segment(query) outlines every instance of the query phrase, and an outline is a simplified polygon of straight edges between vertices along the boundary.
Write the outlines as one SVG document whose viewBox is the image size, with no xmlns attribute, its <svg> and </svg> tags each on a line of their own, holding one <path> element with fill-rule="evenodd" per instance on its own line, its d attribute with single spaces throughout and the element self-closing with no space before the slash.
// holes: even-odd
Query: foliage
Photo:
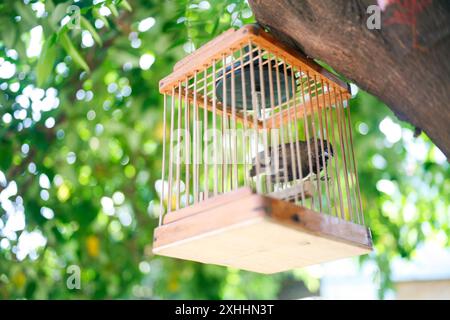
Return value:
<svg viewBox="0 0 450 320">
<path fill-rule="evenodd" d="M 317 284 L 306 271 L 267 276 L 153 256 L 151 252 L 152 232 L 157 223 L 154 207 L 158 201 L 153 185 L 160 176 L 162 147 L 162 98 L 158 91 L 158 81 L 169 73 L 174 63 L 188 52 L 232 26 L 236 27 L 254 20 L 245 1 L 168 1 L 146 0 L 124 1 L 9 1 L 0 3 L 1 40 L 0 48 L 0 297 L 5 299 L 20 298 L 274 298 L 288 276 L 303 280 L 311 290 L 317 290 Z M 395 255 L 410 259 L 419 244 L 434 237 L 444 246 L 449 246 L 448 196 L 450 189 L 448 164 L 427 137 L 412 138 L 413 129 L 403 123 L 401 129 L 388 109 L 373 97 L 360 91 L 351 103 L 357 154 L 364 205 L 376 246 L 376 253 L 367 258 L 378 262 L 381 293 L 389 287 L 389 263 Z M 69 290 L 66 285 L 66 267 L 77 264 L 81 269 L 81 290 Z"/>
<path fill-rule="evenodd" d="M 450 174 L 449 165 L 441 151 L 423 134 L 416 138 L 414 136 L 415 129 L 411 126 L 397 121 L 391 111 L 373 97 L 360 92 L 351 102 L 355 111 L 353 118 L 356 129 L 355 140 L 363 200 L 363 205 L 368 224 L 371 229 L 376 251 L 370 258 L 377 262 L 379 270 L 376 276 L 381 288 L 380 295 L 391 287 L 389 263 L 396 257 L 408 259 L 414 256 L 415 250 L 426 241 L 435 241 L 445 248 L 450 245 L 450 226 L 449 222 L 450 203 L 448 197 L 450 190 Z"/>
</svg>

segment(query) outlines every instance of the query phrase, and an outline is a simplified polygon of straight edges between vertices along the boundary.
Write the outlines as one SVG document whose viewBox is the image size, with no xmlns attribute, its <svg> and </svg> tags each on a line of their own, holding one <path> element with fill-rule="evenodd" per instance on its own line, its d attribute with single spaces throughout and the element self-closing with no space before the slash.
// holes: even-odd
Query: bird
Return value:
<svg viewBox="0 0 450 320">
<path fill-rule="evenodd" d="M 262 95 L 261 76 L 263 81 L 264 89 L 265 108 L 271 108 L 271 96 L 270 83 L 272 82 L 274 105 L 277 106 L 287 101 L 292 94 L 292 90 L 295 76 L 290 67 L 287 71 L 287 76 L 285 76 L 283 65 L 279 65 L 277 70 L 274 60 L 271 61 L 271 75 L 269 72 L 269 63 L 267 63 L 267 59 L 257 58 L 257 51 L 252 51 L 251 55 L 253 62 L 247 63 L 250 59 L 250 55 L 241 61 L 234 62 L 234 90 L 235 106 L 236 110 L 244 110 L 244 103 L 242 79 L 242 73 L 244 74 L 245 88 L 245 109 L 250 110 L 254 108 L 253 102 L 251 75 L 251 64 L 253 64 L 254 76 L 254 92 L 258 95 L 257 99 L 262 100 Z M 216 76 L 221 78 L 216 81 L 215 90 L 217 99 L 222 103 L 225 101 L 227 108 L 232 108 L 232 73 L 229 71 L 233 68 L 231 65 L 225 68 L 226 72 L 226 102 L 224 98 L 224 89 L 223 69 L 219 70 Z M 257 110 L 261 110 L 263 106 L 261 102 L 256 101 Z M 246 47 L 244 52 L 248 53 L 249 49 Z M 262 65 L 260 73 L 260 59 Z M 279 86 L 276 84 L 279 78 Z M 240 66 L 243 62 L 244 66 Z"/>
<path fill-rule="evenodd" d="M 265 159 L 265 151 L 260 151 L 256 156 L 253 160 L 252 166 L 249 172 L 250 177 L 254 177 L 258 175 L 257 170 L 256 157 L 259 159 L 259 165 L 260 167 L 259 174 L 263 174 L 267 168 L 271 167 L 270 179 L 272 183 L 279 182 L 283 183 L 293 181 L 300 178 L 300 177 L 304 178 L 313 173 L 319 175 L 330 158 L 334 156 L 333 147 L 327 140 L 323 140 L 323 153 L 322 150 L 322 145 L 320 139 L 316 139 L 318 150 L 316 154 L 316 144 L 313 137 L 309 141 L 309 147 L 312 166 L 310 169 L 308 150 L 308 142 L 299 140 L 299 141 L 293 142 L 293 146 L 292 150 L 290 142 L 284 144 L 284 146 L 286 157 L 283 162 L 283 145 L 281 144 L 277 146 L 278 155 L 275 154 L 275 149 L 273 153 L 270 145 L 267 151 L 268 157 L 267 162 Z M 297 159 L 297 142 L 301 161 L 301 177 L 300 175 Z M 272 171 L 277 170 L 275 163 L 273 160 L 276 155 L 278 158 L 278 172 L 274 172 Z M 295 175 L 294 174 L 294 165 L 296 170 Z M 317 161 L 319 164 L 319 168 L 317 168 Z M 286 162 L 286 168 L 283 167 Z M 277 182 L 277 173 L 279 177 Z"/>
</svg>

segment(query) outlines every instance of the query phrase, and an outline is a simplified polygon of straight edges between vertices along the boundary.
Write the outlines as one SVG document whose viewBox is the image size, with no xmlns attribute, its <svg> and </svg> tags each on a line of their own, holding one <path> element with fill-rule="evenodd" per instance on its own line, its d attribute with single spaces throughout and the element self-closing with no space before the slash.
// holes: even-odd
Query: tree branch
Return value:
<svg viewBox="0 0 450 320">
<path fill-rule="evenodd" d="M 448 158 L 450 157 L 450 114 L 449 110 L 450 90 L 450 2 L 445 0 L 414 0 L 418 2 L 427 1 L 428 4 L 415 13 L 416 24 L 413 33 L 410 25 L 400 24 L 385 24 L 386 20 L 396 15 L 403 9 L 396 4 L 389 5 L 383 14 L 381 30 L 369 30 L 366 25 L 367 17 L 366 10 L 369 5 L 377 4 L 375 0 L 302 0 L 298 1 L 284 0 L 271 1 L 249 0 L 250 4 L 258 22 L 270 28 L 271 32 L 281 40 L 295 46 L 305 52 L 308 56 L 322 60 L 363 89 L 376 96 L 388 105 L 400 120 L 409 122 L 414 126 L 423 130 Z"/>
</svg>

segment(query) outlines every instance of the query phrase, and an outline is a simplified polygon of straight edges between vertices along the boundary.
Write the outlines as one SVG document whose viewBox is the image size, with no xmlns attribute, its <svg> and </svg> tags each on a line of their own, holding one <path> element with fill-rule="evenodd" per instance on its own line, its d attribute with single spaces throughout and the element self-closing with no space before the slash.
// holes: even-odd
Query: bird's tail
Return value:
<svg viewBox="0 0 450 320">
<path fill-rule="evenodd" d="M 254 177 L 258 175 L 257 170 L 257 168 L 256 164 L 253 164 L 249 172 L 250 177 Z M 264 165 L 260 163 L 259 174 L 264 173 L 266 169 Z"/>
<path fill-rule="evenodd" d="M 256 167 L 257 166 L 253 165 L 250 170 L 249 173 L 250 177 L 252 177 L 256 176 Z"/>
</svg>

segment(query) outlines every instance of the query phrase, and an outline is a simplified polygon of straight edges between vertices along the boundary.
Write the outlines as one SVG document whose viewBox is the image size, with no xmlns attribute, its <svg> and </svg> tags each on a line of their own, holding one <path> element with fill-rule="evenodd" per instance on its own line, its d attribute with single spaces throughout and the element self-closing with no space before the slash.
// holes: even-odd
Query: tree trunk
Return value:
<svg viewBox="0 0 450 320">
<path fill-rule="evenodd" d="M 450 0 L 392 0 L 381 14 L 381 29 L 369 30 L 366 23 L 371 14 L 366 12 L 369 5 L 377 4 L 375 0 L 278 0 L 274 1 L 262 0 L 249 0 L 251 6 L 258 22 L 281 40 L 301 50 L 308 56 L 322 60 L 364 90 L 376 96 L 390 107 L 399 119 L 407 122 L 424 131 L 449 159 L 450 156 Z"/>
</svg>

